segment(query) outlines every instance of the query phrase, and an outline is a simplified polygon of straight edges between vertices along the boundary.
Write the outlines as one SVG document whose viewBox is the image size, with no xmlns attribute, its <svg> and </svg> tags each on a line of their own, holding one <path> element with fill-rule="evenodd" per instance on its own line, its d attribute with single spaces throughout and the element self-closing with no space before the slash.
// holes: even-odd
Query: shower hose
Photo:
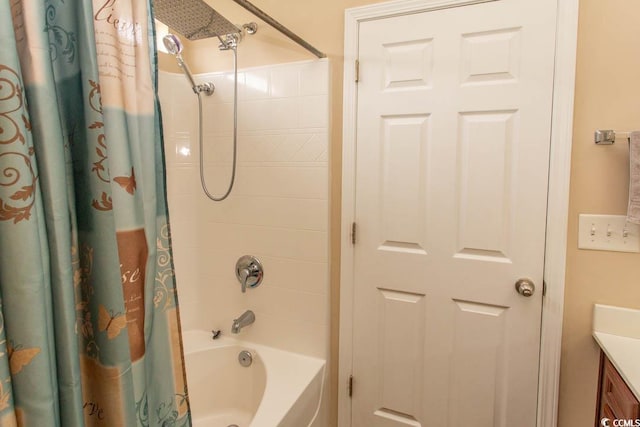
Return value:
<svg viewBox="0 0 640 427">
<path fill-rule="evenodd" d="M 206 196 L 213 201 L 223 201 L 228 197 L 232 190 L 234 185 L 237 165 L 237 103 L 238 96 L 237 60 L 237 51 L 235 47 L 228 47 L 233 51 L 234 63 L 234 85 L 233 128 L 233 150 L 232 169 L 231 176 L 227 190 L 222 196 L 215 196 L 209 192 L 206 183 L 204 171 L 203 122 L 203 114 L 202 95 L 200 91 L 197 92 L 199 113 L 199 164 L 201 185 Z"/>
</svg>

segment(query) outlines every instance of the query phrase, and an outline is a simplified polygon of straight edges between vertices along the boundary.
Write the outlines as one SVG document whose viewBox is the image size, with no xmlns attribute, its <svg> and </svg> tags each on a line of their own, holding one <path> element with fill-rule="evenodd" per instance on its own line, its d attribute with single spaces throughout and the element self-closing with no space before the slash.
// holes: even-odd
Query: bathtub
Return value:
<svg viewBox="0 0 640 427">
<path fill-rule="evenodd" d="M 226 427 L 234 425 L 241 427 L 305 427 L 311 424 L 318 412 L 323 388 L 325 360 L 323 360 L 243 341 L 231 336 L 223 336 L 213 341 L 210 331 L 184 331 L 183 339 L 189 396 L 194 427 Z M 245 349 L 253 356 L 253 363 L 245 368 L 238 362 L 238 354 Z"/>
</svg>

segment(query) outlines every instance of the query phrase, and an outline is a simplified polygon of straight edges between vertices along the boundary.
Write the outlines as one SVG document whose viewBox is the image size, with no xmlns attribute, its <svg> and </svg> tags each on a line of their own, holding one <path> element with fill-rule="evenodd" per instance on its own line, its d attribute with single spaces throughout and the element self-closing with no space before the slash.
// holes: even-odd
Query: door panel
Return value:
<svg viewBox="0 0 640 427">
<path fill-rule="evenodd" d="M 359 31 L 359 62 L 355 219 L 358 225 L 358 241 L 354 250 L 354 327 L 353 360 L 355 384 L 352 413 L 353 427 L 450 426 L 454 427 L 535 426 L 539 342 L 542 289 L 528 299 L 518 294 L 513 285 L 521 276 L 530 278 L 541 288 L 542 283 L 555 31 L 555 1 L 504 0 L 362 22 Z"/>
<path fill-rule="evenodd" d="M 515 162 L 513 158 L 515 136 L 519 134 L 518 123 L 518 111 L 499 111 L 467 112 L 459 114 L 459 140 L 457 170 L 457 231 L 458 237 L 456 258 L 465 259 L 478 259 L 497 262 L 510 262 L 509 255 L 511 212 L 512 205 L 511 192 Z"/>
<path fill-rule="evenodd" d="M 381 118 L 382 132 L 381 148 L 383 152 L 381 157 L 382 179 L 380 183 L 382 187 L 378 191 L 381 195 L 382 241 L 381 250 L 423 253 L 425 249 L 424 232 L 426 225 L 426 219 L 424 210 L 425 202 L 427 136 L 429 131 L 429 115 L 415 115 L 413 116 L 389 116 Z"/>
</svg>

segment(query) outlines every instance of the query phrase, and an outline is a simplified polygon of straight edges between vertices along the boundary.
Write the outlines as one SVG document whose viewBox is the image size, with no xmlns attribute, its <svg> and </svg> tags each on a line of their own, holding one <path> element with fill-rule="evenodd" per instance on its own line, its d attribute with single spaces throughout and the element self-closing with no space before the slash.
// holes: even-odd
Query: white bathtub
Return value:
<svg viewBox="0 0 640 427">
<path fill-rule="evenodd" d="M 188 387 L 194 427 L 227 427 L 234 424 L 240 427 L 305 427 L 311 424 L 317 414 L 322 393 L 325 361 L 319 359 L 238 340 L 234 337 L 226 336 L 213 340 L 209 331 L 184 331 L 183 336 Z M 241 350 L 249 350 L 253 357 L 253 364 L 248 367 L 242 367 L 237 359 Z"/>
</svg>

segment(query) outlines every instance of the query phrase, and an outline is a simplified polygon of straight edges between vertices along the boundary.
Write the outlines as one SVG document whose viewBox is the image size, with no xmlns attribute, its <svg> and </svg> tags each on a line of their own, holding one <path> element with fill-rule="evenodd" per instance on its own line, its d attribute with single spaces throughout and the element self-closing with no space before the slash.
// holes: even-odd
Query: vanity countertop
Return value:
<svg viewBox="0 0 640 427">
<path fill-rule="evenodd" d="M 630 309 L 596 304 L 594 308 L 593 327 L 593 337 L 625 381 L 637 399 L 640 400 L 640 310 Z"/>
</svg>

